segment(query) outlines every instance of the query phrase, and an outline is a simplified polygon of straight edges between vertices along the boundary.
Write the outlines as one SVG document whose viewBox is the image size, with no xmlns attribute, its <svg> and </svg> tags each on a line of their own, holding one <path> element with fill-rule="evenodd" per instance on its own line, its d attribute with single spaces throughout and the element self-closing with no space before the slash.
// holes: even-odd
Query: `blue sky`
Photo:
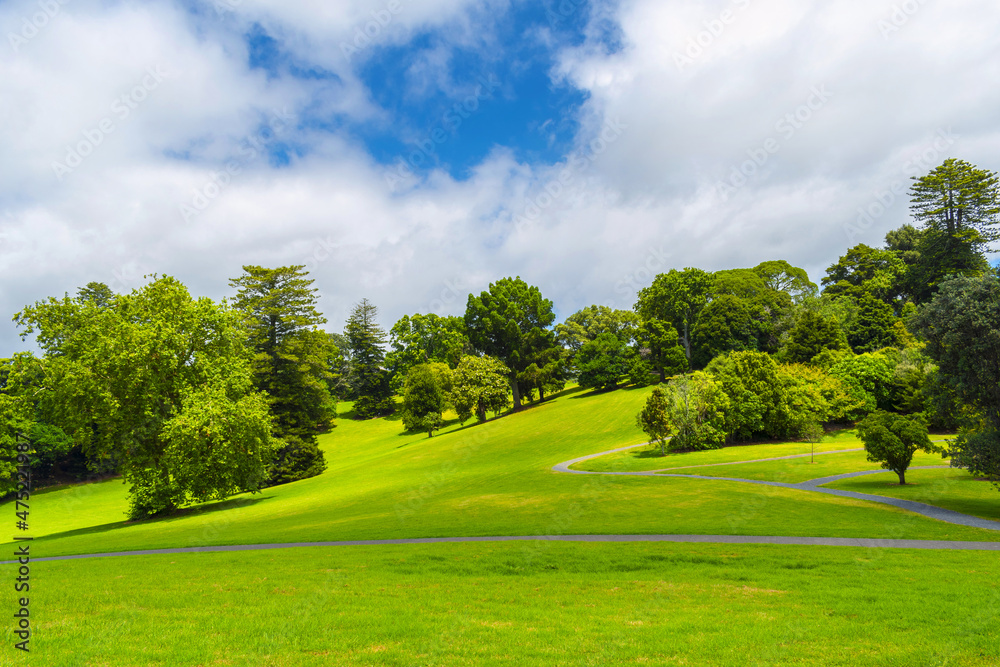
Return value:
<svg viewBox="0 0 1000 667">
<path fill-rule="evenodd" d="M 42 15 L 36 0 L 3 0 L 0 11 L 0 310 L 11 315 L 26 304 L 101 280 L 120 292 L 136 288 L 152 273 L 175 275 L 198 294 L 222 299 L 244 264 L 305 264 L 316 282 L 331 330 L 340 330 L 352 305 L 364 297 L 378 304 L 386 329 L 404 313 L 462 314 L 467 294 L 516 274 L 540 288 L 562 317 L 593 303 L 628 309 L 657 272 L 693 265 L 712 271 L 782 258 L 808 270 L 814 281 L 852 244 L 880 245 L 886 232 L 909 221 L 907 197 L 894 194 L 950 156 L 1000 170 L 999 88 L 982 83 L 1000 80 L 1000 18 L 992 0 L 956 0 L 950 4 L 803 0 L 303 0 L 72 0 Z M 20 348 L 15 326 L 0 321 L 0 357 Z"/>
</svg>

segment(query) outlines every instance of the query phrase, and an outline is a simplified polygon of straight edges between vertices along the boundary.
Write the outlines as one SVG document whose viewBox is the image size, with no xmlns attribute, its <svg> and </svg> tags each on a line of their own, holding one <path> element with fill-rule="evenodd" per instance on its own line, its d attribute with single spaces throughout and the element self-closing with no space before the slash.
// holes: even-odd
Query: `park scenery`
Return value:
<svg viewBox="0 0 1000 667">
<path fill-rule="evenodd" d="M 690 268 L 658 274 L 629 311 L 590 305 L 556 324 L 552 303 L 522 278 L 501 278 L 468 299 L 464 317 L 414 313 L 383 330 L 374 303 L 361 299 L 341 332 L 328 332 L 304 266 L 245 266 L 226 301 L 196 298 L 175 278 L 159 275 L 126 295 L 97 282 L 26 307 L 13 318 L 42 351 L 17 353 L 2 364 L 4 510 L 24 533 L 3 548 L 26 556 L 3 564 L 5 576 L 24 582 L 23 622 L 7 638 L 41 656 L 35 664 L 626 664 L 742 664 L 751 653 L 764 664 L 916 664 L 995 664 L 1000 657 L 1000 495 L 992 482 L 1000 482 L 1000 281 L 981 251 L 996 235 L 1000 190 L 995 173 L 949 159 L 912 186 L 914 224 L 892 231 L 882 247 L 854 246 L 825 271 L 822 293 L 804 270 L 781 260 L 713 272 Z"/>
<path fill-rule="evenodd" d="M 0 0 L 0 667 L 996 667 L 1000 660 L 1000 13 L 990 0 Z"/>
</svg>

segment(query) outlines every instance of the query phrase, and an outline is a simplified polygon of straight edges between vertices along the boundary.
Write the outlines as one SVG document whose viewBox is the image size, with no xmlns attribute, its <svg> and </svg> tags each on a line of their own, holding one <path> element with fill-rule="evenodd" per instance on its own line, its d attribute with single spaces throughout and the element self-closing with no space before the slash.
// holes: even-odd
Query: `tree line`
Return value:
<svg viewBox="0 0 1000 667">
<path fill-rule="evenodd" d="M 338 401 L 352 402 L 344 417 L 367 419 L 399 412 L 404 430 L 435 433 L 450 409 L 462 423 L 544 400 L 573 382 L 596 391 L 657 384 L 638 422 L 663 448 L 698 449 L 757 438 L 814 437 L 823 423 L 873 420 L 871 432 L 908 433 L 907 426 L 885 421 L 885 413 L 942 429 L 963 429 L 952 451 L 953 460 L 977 473 L 994 476 L 1000 471 L 1000 353 L 1000 286 L 984 255 L 997 237 L 998 176 L 959 160 L 948 160 L 911 186 L 913 223 L 888 233 L 882 248 L 857 245 L 827 269 L 819 288 L 802 269 L 780 260 L 714 273 L 691 267 L 658 275 L 639 293 L 632 311 L 592 305 L 556 324 L 552 302 L 520 277 L 502 278 L 468 299 L 464 316 L 417 314 L 403 317 L 386 332 L 379 323 L 377 307 L 366 299 L 355 305 L 342 333 L 326 332 L 313 283 L 301 266 L 270 268 L 250 266 L 229 282 L 235 293 L 231 300 L 195 299 L 177 279 L 158 276 L 130 294 L 115 294 L 104 284 L 90 283 L 71 296 L 37 302 L 14 315 L 22 337 L 34 334 L 42 356 L 20 353 L 0 364 L 0 491 L 7 491 L 17 441 L 31 443 L 31 466 L 37 477 L 93 473 L 120 474 L 128 485 L 132 519 L 167 513 L 181 506 L 314 476 L 327 466 L 315 437 L 334 426 Z"/>
</svg>

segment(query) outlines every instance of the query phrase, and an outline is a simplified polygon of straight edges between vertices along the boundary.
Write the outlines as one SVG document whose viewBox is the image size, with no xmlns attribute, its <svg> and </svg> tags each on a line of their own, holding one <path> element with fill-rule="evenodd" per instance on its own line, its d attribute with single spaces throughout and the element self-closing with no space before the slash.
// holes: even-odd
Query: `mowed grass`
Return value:
<svg viewBox="0 0 1000 667">
<path fill-rule="evenodd" d="M 1000 563 L 995 553 L 755 545 L 631 544 L 585 544 L 529 542 L 286 549 L 236 553 L 210 553 L 33 563 L 31 609 L 34 630 L 30 657 L 7 649 L 3 664 L 63 667 L 228 665 L 232 666 L 393 665 L 617 665 L 634 664 L 712 666 L 785 665 L 997 665 L 1000 659 Z M 13 566 L 4 565 L 0 574 L 9 580 Z"/>
<path fill-rule="evenodd" d="M 810 454 L 812 445 L 806 442 L 790 442 L 729 446 L 714 450 L 678 453 L 668 452 L 664 457 L 657 446 L 640 447 L 610 454 L 578 463 L 570 467 L 575 470 L 601 472 L 643 472 L 711 464 L 730 463 L 759 459 Z M 815 444 L 815 453 L 823 452 L 859 449 L 864 445 L 851 430 L 842 430 L 827 436 L 820 442 Z"/>
<path fill-rule="evenodd" d="M 865 451 L 817 455 L 813 463 L 808 456 L 800 458 L 740 464 L 673 469 L 662 474 L 685 474 L 714 477 L 727 477 L 788 483 L 799 483 L 823 477 L 853 472 L 879 469 L 879 464 L 868 461 Z M 938 454 L 929 454 L 918 452 L 914 456 L 911 466 L 947 466 L 949 461 Z M 1000 494 L 996 495 L 997 504 L 1000 508 Z"/>
<path fill-rule="evenodd" d="M 330 466 L 321 476 L 189 510 L 162 519 L 125 523 L 125 491 L 119 480 L 34 494 L 30 508 L 36 556 L 190 546 L 446 536 L 650 533 L 781 535 L 1000 541 L 1000 532 L 951 525 L 874 503 L 795 490 L 700 479 L 594 476 L 554 473 L 550 468 L 560 461 L 643 441 L 633 419 L 651 389 L 594 393 L 573 389 L 546 403 L 489 423 L 462 427 L 453 423 L 432 439 L 423 434 L 403 434 L 399 418 L 365 421 L 341 418 L 333 432 L 319 438 Z M 804 445 L 745 447 L 689 455 L 684 464 L 715 462 L 736 452 L 746 458 L 761 458 Z M 0 508 L 13 518 L 13 508 L 9 503 Z M 836 439 L 825 445 L 848 449 Z"/>
<path fill-rule="evenodd" d="M 906 474 L 906 486 L 900 486 L 896 475 L 892 472 L 842 480 L 824 485 L 824 487 L 892 497 L 925 503 L 992 520 L 1000 520 L 1000 493 L 995 485 L 985 480 L 975 478 L 966 471 L 957 469 L 919 470 L 910 469 Z"/>
</svg>

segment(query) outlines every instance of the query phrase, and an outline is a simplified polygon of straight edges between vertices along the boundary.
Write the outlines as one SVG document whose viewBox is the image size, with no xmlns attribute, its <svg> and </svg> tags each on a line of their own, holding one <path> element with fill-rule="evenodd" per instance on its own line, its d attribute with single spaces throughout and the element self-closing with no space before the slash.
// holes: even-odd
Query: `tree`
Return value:
<svg viewBox="0 0 1000 667">
<path fill-rule="evenodd" d="M 672 270 L 666 274 L 658 274 L 650 287 L 640 290 L 635 308 L 644 321 L 659 320 L 670 322 L 679 335 L 690 367 L 692 354 L 691 333 L 703 309 L 707 305 L 713 282 L 711 274 L 696 268 L 687 268 L 682 271 Z"/>
<path fill-rule="evenodd" d="M 354 406 L 356 418 L 365 419 L 391 414 L 395 408 L 389 374 L 385 366 L 385 353 L 386 333 L 377 323 L 378 310 L 367 298 L 355 305 L 346 325 L 345 334 L 348 340 L 353 370 L 353 383 L 357 396 Z"/>
<path fill-rule="evenodd" d="M 404 426 L 407 430 L 425 430 L 429 437 L 433 437 L 433 431 L 439 429 L 443 423 L 442 413 L 445 409 L 447 392 L 446 388 L 450 383 L 451 372 L 447 365 L 439 363 L 437 370 L 430 364 L 422 364 L 412 367 L 408 373 L 404 384 L 402 418 Z"/>
<path fill-rule="evenodd" d="M 791 265 L 785 260 L 774 260 L 761 263 L 753 269 L 765 282 L 770 289 L 787 293 L 796 304 L 800 302 L 807 297 L 814 297 L 817 293 L 817 285 L 811 282 L 805 270 Z"/>
<path fill-rule="evenodd" d="M 460 423 L 464 423 L 475 413 L 479 421 L 485 421 L 488 410 L 498 414 L 509 405 L 510 399 L 509 368 L 500 361 L 491 357 L 464 356 L 453 373 L 453 385 L 452 398 Z"/>
<path fill-rule="evenodd" d="M 5 370 L 2 389 L 0 389 L 0 496 L 5 495 L 17 487 L 18 454 L 31 454 L 28 445 L 28 436 L 33 425 L 33 410 L 30 402 L 20 390 L 23 384 L 20 379 L 19 368 L 23 363 L 23 359 L 4 360 Z M 31 356 L 26 354 L 18 356 Z"/>
<path fill-rule="evenodd" d="M 758 347 L 758 336 L 760 329 L 747 302 L 729 294 L 724 294 L 711 301 L 702 311 L 692 333 L 692 342 L 694 349 L 691 359 L 693 367 L 704 367 L 721 354 L 731 351 L 756 351 Z"/>
<path fill-rule="evenodd" d="M 666 444 L 671 432 L 671 427 L 667 397 L 663 389 L 659 387 L 654 387 L 642 410 L 637 416 L 637 426 L 654 442 L 659 443 L 661 456 L 666 456 Z"/>
<path fill-rule="evenodd" d="M 971 407 L 975 414 L 970 416 L 954 446 L 952 461 L 976 474 L 996 479 L 1000 477 L 1000 385 L 1000 280 L 991 274 L 978 277 L 956 277 L 942 283 L 938 292 L 930 303 L 922 306 L 911 322 L 913 329 L 927 340 L 926 354 L 937 363 L 939 377 L 961 402 Z"/>
<path fill-rule="evenodd" d="M 599 389 L 615 389 L 622 377 L 628 375 L 637 353 L 618 337 L 611 333 L 602 333 L 594 340 L 587 343 L 581 348 L 575 360 L 579 371 L 579 384 L 583 387 Z"/>
<path fill-rule="evenodd" d="M 873 352 L 899 343 L 895 326 L 898 320 L 890 306 L 869 293 L 863 293 L 858 300 L 859 309 L 856 319 L 847 336 L 847 340 L 855 353 Z"/>
<path fill-rule="evenodd" d="M 830 375 L 843 381 L 853 397 L 859 401 L 862 406 L 852 413 L 846 416 L 850 419 L 859 419 L 863 416 L 878 409 L 886 410 L 892 407 L 891 397 L 894 374 L 888 359 L 881 353 L 866 353 L 860 355 L 844 358 L 833 366 L 829 371 Z"/>
<path fill-rule="evenodd" d="M 316 308 L 317 290 L 300 264 L 272 269 L 247 264 L 242 276 L 230 280 L 230 286 L 237 290 L 233 306 L 244 315 L 255 357 L 255 387 L 267 394 L 273 421 L 273 434 L 281 443 L 271 470 L 271 483 L 280 484 L 317 475 L 326 469 L 325 457 L 316 440 L 316 434 L 326 429 L 336 416 L 336 404 L 330 392 L 331 367 L 339 352 L 327 334 L 318 328 L 327 321 Z"/>
<path fill-rule="evenodd" d="M 471 344 L 479 353 L 497 358 L 507 366 L 515 410 L 521 409 L 521 394 L 518 376 L 533 363 L 533 357 L 539 353 L 538 342 L 547 340 L 554 346 L 554 340 L 541 335 L 541 331 L 549 328 L 554 320 L 551 301 L 543 298 L 539 289 L 526 283 L 518 277 L 498 280 L 479 296 L 469 295 L 465 317 L 465 322 Z"/>
<path fill-rule="evenodd" d="M 659 374 L 661 383 L 666 381 L 667 377 L 684 372 L 688 367 L 688 361 L 684 350 L 679 343 L 679 336 L 676 330 L 670 323 L 660 320 L 650 320 L 642 322 L 636 337 L 640 357 L 645 358 L 655 371 Z"/>
<path fill-rule="evenodd" d="M 606 333 L 612 334 L 627 342 L 633 339 L 640 324 L 640 317 L 634 311 L 617 310 L 606 306 L 592 305 L 569 316 L 564 323 L 555 326 L 556 340 L 570 351 L 571 358 L 587 343 Z"/>
<path fill-rule="evenodd" d="M 782 385 L 779 379 L 777 363 L 766 353 L 747 351 L 729 353 L 718 357 L 705 369 L 728 398 L 728 406 L 725 412 L 725 432 L 729 438 L 737 440 L 748 440 L 759 434 L 765 434 L 774 437 L 785 434 L 782 416 Z"/>
<path fill-rule="evenodd" d="M 872 413 L 857 424 L 857 431 L 864 444 L 868 461 L 880 463 L 882 468 L 891 470 L 899 476 L 899 485 L 905 485 L 905 473 L 909 466 L 915 451 L 940 452 L 929 439 L 926 425 L 916 416 L 902 416 L 880 410 Z"/>
<path fill-rule="evenodd" d="M 890 305 L 898 306 L 900 297 L 903 290 L 901 281 L 906 273 L 906 265 L 897 253 L 887 250 L 872 248 L 864 244 L 859 244 L 849 249 L 846 254 L 826 270 L 826 276 L 820 281 L 824 287 L 824 295 L 829 297 L 848 296 L 857 299 L 867 292 Z"/>
<path fill-rule="evenodd" d="M 205 298 L 193 299 L 182 284 L 167 276 L 155 280 L 130 294 L 117 296 L 104 308 L 91 301 L 67 298 L 39 302 L 14 315 L 23 337 L 35 333 L 37 345 L 44 351 L 45 377 L 38 394 L 39 413 L 45 422 L 61 427 L 93 460 L 120 457 L 123 479 L 129 486 L 131 519 L 173 511 L 184 504 L 224 498 L 242 491 L 257 491 L 267 479 L 267 467 L 274 454 L 267 398 L 254 388 L 253 352 L 247 344 L 246 331 L 239 313 Z"/>
<path fill-rule="evenodd" d="M 983 255 L 1000 236 L 997 226 L 1000 220 L 1000 180 L 995 172 L 978 168 L 965 161 L 950 158 L 923 177 L 915 178 L 910 190 L 911 213 L 916 221 L 922 224 L 923 235 L 918 246 L 919 258 L 916 275 L 920 291 L 916 296 L 918 302 L 927 302 L 940 282 L 948 275 L 976 275 L 988 271 L 989 267 Z"/>
<path fill-rule="evenodd" d="M 409 370 L 416 365 L 432 362 L 442 362 L 453 368 L 457 365 L 469 345 L 464 322 L 461 318 L 449 316 L 444 317 L 435 314 L 403 316 L 390 330 L 390 339 L 391 351 L 386 355 L 385 363 L 392 377 L 393 390 L 401 391 Z"/>
<path fill-rule="evenodd" d="M 713 449 L 720 447 L 726 441 L 725 414 L 729 407 L 728 398 L 711 376 L 703 372 L 696 372 L 690 375 L 681 376 L 670 381 L 664 390 L 670 426 L 674 435 L 670 441 L 670 449 L 679 451 Z"/>
<path fill-rule="evenodd" d="M 804 310 L 790 333 L 784 349 L 781 351 L 780 359 L 792 363 L 807 363 L 825 350 L 842 350 L 848 347 L 847 339 L 837 321 L 831 318 L 826 318 L 813 310 Z"/>
</svg>

